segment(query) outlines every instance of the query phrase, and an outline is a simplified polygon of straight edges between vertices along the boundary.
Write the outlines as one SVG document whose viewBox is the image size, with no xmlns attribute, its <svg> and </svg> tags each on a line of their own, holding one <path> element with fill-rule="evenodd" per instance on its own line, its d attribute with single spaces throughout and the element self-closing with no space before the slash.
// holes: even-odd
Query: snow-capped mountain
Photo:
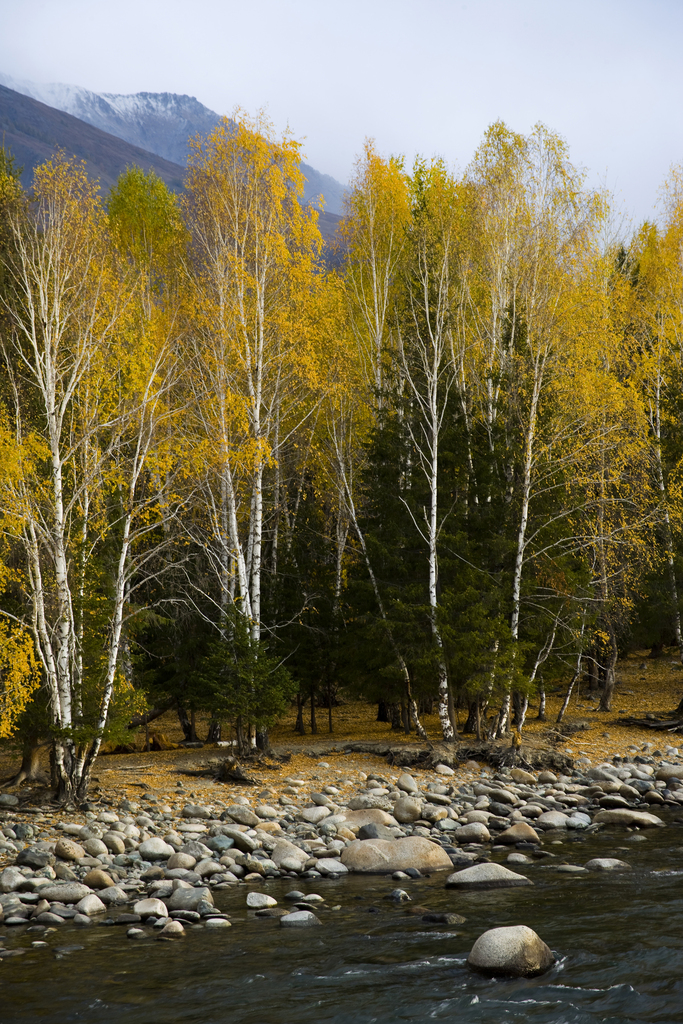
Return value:
<svg viewBox="0 0 683 1024">
<path fill-rule="evenodd" d="M 204 135 L 210 132 L 220 120 L 220 116 L 191 96 L 171 93 L 99 94 L 80 87 L 59 83 L 38 83 L 16 79 L 0 72 L 0 84 L 78 118 L 95 127 L 174 163 L 185 165 L 188 157 L 188 139 L 198 133 Z M 344 187 L 331 176 L 319 172 L 303 162 L 302 169 L 307 179 L 304 198 L 309 201 L 323 194 L 326 212 L 340 215 L 342 211 Z"/>
</svg>

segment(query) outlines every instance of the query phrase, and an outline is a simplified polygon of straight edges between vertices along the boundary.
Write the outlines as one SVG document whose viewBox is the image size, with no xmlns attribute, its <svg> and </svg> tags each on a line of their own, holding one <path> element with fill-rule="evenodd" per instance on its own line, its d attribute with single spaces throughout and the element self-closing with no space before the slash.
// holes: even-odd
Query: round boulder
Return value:
<svg viewBox="0 0 683 1024">
<path fill-rule="evenodd" d="M 546 830 L 557 829 L 562 829 L 567 827 L 568 815 L 558 811 L 546 811 L 536 818 L 536 826 Z"/>
<path fill-rule="evenodd" d="M 74 861 L 78 860 L 86 855 L 84 848 L 72 840 L 60 838 L 55 845 L 55 855 L 63 860 Z"/>
<path fill-rule="evenodd" d="M 91 893 L 79 901 L 75 906 L 76 911 L 80 914 L 89 917 L 97 914 L 102 913 L 106 910 L 106 905 L 95 893 Z"/>
<path fill-rule="evenodd" d="M 159 837 L 153 837 L 142 842 L 138 848 L 138 851 L 143 858 L 148 861 L 161 860 L 166 860 L 172 856 L 175 852 L 174 848 Z"/>
<path fill-rule="evenodd" d="M 398 779 L 396 785 L 398 789 L 408 794 L 412 794 L 418 792 L 419 787 L 414 777 L 405 772 Z"/>
<path fill-rule="evenodd" d="M 489 831 L 485 824 L 476 821 L 466 824 L 457 830 L 456 840 L 459 844 L 465 842 L 482 843 L 489 842 L 491 838 Z"/>
<path fill-rule="evenodd" d="M 248 893 L 246 903 L 247 907 L 254 910 L 277 906 L 277 902 L 274 898 L 262 892 L 253 891 Z"/>
<path fill-rule="evenodd" d="M 109 853 L 108 849 L 105 843 L 100 838 L 93 837 L 86 840 L 84 844 L 84 848 L 87 854 L 96 858 Z"/>
<path fill-rule="evenodd" d="M 420 800 L 406 796 L 398 799 L 395 803 L 393 809 L 393 815 L 397 822 L 402 823 L 411 823 L 422 818 L 422 805 Z"/>
<path fill-rule="evenodd" d="M 523 925 L 490 929 L 482 934 L 476 941 L 468 958 L 468 965 L 475 970 L 492 975 L 499 974 L 518 977 L 538 975 L 546 971 L 554 962 L 554 957 L 550 949 L 533 930 Z"/>
<path fill-rule="evenodd" d="M 349 871 L 363 873 L 391 873 L 409 868 L 416 868 L 423 873 L 432 871 L 448 869 L 452 867 L 450 858 L 443 848 L 422 837 L 412 836 L 392 841 L 380 840 L 353 841 L 341 851 L 341 861 Z"/>
<path fill-rule="evenodd" d="M 88 886 L 92 889 L 99 890 L 115 886 L 114 881 L 108 873 L 101 869 L 91 869 L 85 876 L 83 880 L 84 884 Z"/>
<path fill-rule="evenodd" d="M 533 827 L 525 822 L 518 822 L 498 835 L 495 840 L 499 843 L 508 844 L 515 844 L 518 842 L 539 843 L 539 837 Z"/>
<path fill-rule="evenodd" d="M 135 903 L 133 907 L 133 912 L 143 918 L 149 917 L 164 918 L 168 917 L 168 910 L 165 904 L 159 898 L 145 898 Z"/>
</svg>

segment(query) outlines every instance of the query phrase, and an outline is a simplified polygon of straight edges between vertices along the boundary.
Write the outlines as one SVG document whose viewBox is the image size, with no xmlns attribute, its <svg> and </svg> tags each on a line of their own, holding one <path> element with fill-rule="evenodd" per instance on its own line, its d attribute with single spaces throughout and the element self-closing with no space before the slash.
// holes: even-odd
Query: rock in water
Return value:
<svg viewBox="0 0 683 1024">
<path fill-rule="evenodd" d="M 585 866 L 586 870 L 595 871 L 631 870 L 631 865 L 624 861 L 614 858 L 595 858 L 588 861 Z"/>
<path fill-rule="evenodd" d="M 212 906 L 214 901 L 211 891 L 208 887 L 200 887 L 196 888 L 177 888 L 166 901 L 167 906 L 170 911 L 177 910 L 196 910 L 198 904 L 203 900 L 207 900 Z"/>
<path fill-rule="evenodd" d="M 133 913 L 138 915 L 142 918 L 152 917 L 161 918 L 165 918 L 169 915 L 166 905 L 159 899 L 153 897 L 140 900 L 133 905 Z"/>
<path fill-rule="evenodd" d="M 323 924 L 315 914 L 309 911 L 295 911 L 280 918 L 280 927 L 309 927 Z"/>
<path fill-rule="evenodd" d="M 450 858 L 443 848 L 421 837 L 412 836 L 391 841 L 383 840 L 357 840 L 350 843 L 341 853 L 341 861 L 350 871 L 365 873 L 391 873 L 409 868 L 416 868 L 422 872 L 450 869 L 452 866 Z"/>
<path fill-rule="evenodd" d="M 272 897 L 262 892 L 253 891 L 248 893 L 246 903 L 248 908 L 253 909 L 263 909 L 269 907 L 273 907 L 277 905 L 277 901 Z"/>
<path fill-rule="evenodd" d="M 471 889 L 491 889 L 518 886 L 527 886 L 533 884 L 529 879 L 506 868 L 501 865 L 493 863 L 482 863 L 453 873 L 446 879 L 446 888 Z"/>
<path fill-rule="evenodd" d="M 593 820 L 594 823 L 616 824 L 628 826 L 651 827 L 664 826 L 664 822 L 656 816 L 648 812 L 643 812 L 619 808 L 620 809 L 606 809 L 602 810 L 596 814 Z"/>
<path fill-rule="evenodd" d="M 533 930 L 523 925 L 495 928 L 484 932 L 475 942 L 468 959 L 468 965 L 476 970 L 489 974 L 501 974 L 513 976 L 530 976 L 544 973 L 554 962 L 554 957 L 550 949 Z"/>
</svg>

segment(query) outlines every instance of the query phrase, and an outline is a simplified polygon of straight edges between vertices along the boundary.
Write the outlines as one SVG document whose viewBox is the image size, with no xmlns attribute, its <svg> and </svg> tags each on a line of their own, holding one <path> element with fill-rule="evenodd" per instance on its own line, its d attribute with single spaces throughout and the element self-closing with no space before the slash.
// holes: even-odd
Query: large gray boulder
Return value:
<svg viewBox="0 0 683 1024">
<path fill-rule="evenodd" d="M 618 809 L 604 809 L 597 813 L 593 819 L 594 823 L 616 824 L 627 826 L 652 827 L 664 826 L 664 822 L 654 814 L 623 808 Z"/>
<path fill-rule="evenodd" d="M 449 869 L 453 866 L 448 854 L 439 846 L 422 837 L 412 836 L 391 841 L 383 840 L 357 840 L 349 844 L 341 853 L 341 861 L 351 872 L 368 873 L 391 873 L 409 868 L 416 868 L 422 872 L 428 872 Z"/>
<path fill-rule="evenodd" d="M 529 976 L 544 973 L 554 962 L 554 957 L 550 949 L 533 930 L 523 925 L 490 929 L 482 934 L 476 941 L 468 957 L 468 965 L 478 971 L 493 975 L 500 974 L 512 976 Z"/>
<path fill-rule="evenodd" d="M 533 884 L 529 879 L 506 868 L 501 865 L 493 863 L 482 863 L 463 869 L 452 874 L 446 879 L 446 888 L 471 889 L 493 889 L 506 887 L 525 886 Z"/>
<path fill-rule="evenodd" d="M 660 768 L 656 771 L 655 778 L 667 782 L 673 778 L 677 778 L 683 780 L 683 765 L 662 764 Z"/>
</svg>

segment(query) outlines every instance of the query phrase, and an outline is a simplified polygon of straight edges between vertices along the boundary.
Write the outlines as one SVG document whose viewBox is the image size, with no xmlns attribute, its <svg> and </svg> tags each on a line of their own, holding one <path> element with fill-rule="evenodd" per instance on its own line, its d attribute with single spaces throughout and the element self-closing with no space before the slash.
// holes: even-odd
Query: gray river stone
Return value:
<svg viewBox="0 0 683 1024">
<path fill-rule="evenodd" d="M 248 892 L 246 903 L 247 907 L 251 909 L 263 909 L 269 907 L 273 907 L 277 905 L 277 901 L 272 897 L 264 893 L 256 891 Z"/>
<path fill-rule="evenodd" d="M 534 820 L 536 827 L 546 830 L 555 829 L 562 829 L 567 827 L 568 815 L 558 811 L 546 811 Z"/>
<path fill-rule="evenodd" d="M 412 776 L 407 773 L 403 773 L 398 779 L 396 785 L 398 789 L 406 793 L 411 794 L 417 793 L 419 789 L 418 783 Z"/>
<path fill-rule="evenodd" d="M 178 910 L 196 910 L 199 903 L 203 900 L 208 901 L 213 906 L 213 897 L 211 891 L 208 887 L 199 887 L 195 888 L 180 888 L 175 890 L 165 901 L 169 911 Z"/>
<path fill-rule="evenodd" d="M 446 879 L 446 888 L 471 889 L 493 889 L 507 887 L 528 886 L 533 884 L 529 879 L 508 869 L 501 865 L 493 863 L 482 863 L 459 871 L 452 874 Z"/>
<path fill-rule="evenodd" d="M 585 863 L 585 868 L 590 871 L 601 871 L 630 870 L 632 866 L 624 861 L 614 858 L 594 858 Z"/>
<path fill-rule="evenodd" d="M 482 934 L 476 941 L 468 957 L 468 965 L 478 971 L 489 974 L 501 974 L 518 977 L 535 975 L 545 972 L 554 962 L 554 957 L 550 949 L 533 930 L 523 925 L 490 929 Z"/>
<path fill-rule="evenodd" d="M 60 902 L 69 904 L 73 904 L 77 903 L 92 892 L 88 887 L 82 884 L 74 882 L 67 882 L 60 885 L 49 885 L 41 888 L 41 898 L 48 900 L 48 902 Z"/>
<path fill-rule="evenodd" d="M 235 804 L 228 807 L 223 813 L 227 815 L 234 821 L 240 824 L 253 827 L 261 824 L 261 819 L 249 808 L 243 805 Z"/>
<path fill-rule="evenodd" d="M 182 811 L 182 816 L 188 818 L 196 818 L 206 820 L 213 819 L 214 815 L 210 808 L 201 805 L 191 804 L 186 804 Z"/>
<path fill-rule="evenodd" d="M 458 845 L 466 842 L 481 843 L 489 842 L 491 838 L 490 832 L 485 824 L 478 822 L 471 822 L 458 829 L 456 837 Z"/>
<path fill-rule="evenodd" d="M 157 860 L 167 860 L 176 852 L 172 846 L 159 837 L 153 837 L 142 842 L 138 848 L 138 851 L 143 858 L 150 861 Z"/>
<path fill-rule="evenodd" d="M 308 860 L 310 855 L 285 839 L 278 839 L 271 853 L 271 858 L 278 869 L 283 866 L 283 862 L 288 861 L 296 862 L 301 869 Z"/>
<path fill-rule="evenodd" d="M 298 928 L 316 926 L 323 924 L 316 915 L 310 911 L 295 911 L 280 918 L 280 926 L 288 928 Z"/>
<path fill-rule="evenodd" d="M 159 899 L 151 897 L 143 899 L 135 903 L 133 907 L 133 913 L 137 914 L 143 919 L 149 917 L 164 918 L 168 916 L 168 910 L 165 904 Z"/>
<path fill-rule="evenodd" d="M 116 905 L 128 902 L 128 896 L 124 889 L 117 885 L 114 885 L 110 887 L 99 891 L 97 895 L 102 902 L 108 905 Z"/>
<path fill-rule="evenodd" d="M 89 917 L 103 912 L 107 909 L 105 903 L 94 893 L 90 893 L 78 902 L 75 907 L 79 915 L 85 915 Z"/>
</svg>

